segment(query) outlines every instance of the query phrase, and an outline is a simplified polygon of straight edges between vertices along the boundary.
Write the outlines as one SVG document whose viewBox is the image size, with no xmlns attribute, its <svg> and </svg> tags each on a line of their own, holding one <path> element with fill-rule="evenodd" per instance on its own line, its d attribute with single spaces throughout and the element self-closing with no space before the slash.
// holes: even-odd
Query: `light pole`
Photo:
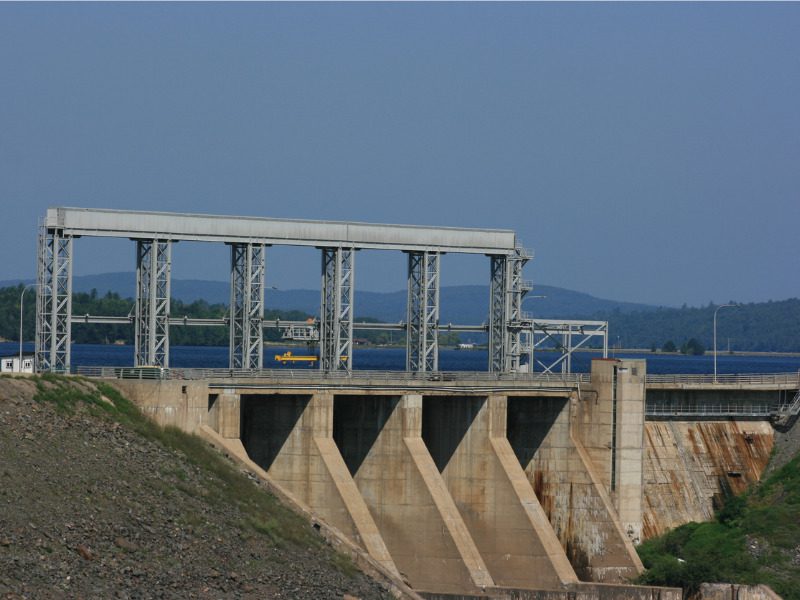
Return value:
<svg viewBox="0 0 800 600">
<path fill-rule="evenodd" d="M 727 307 L 736 307 L 736 304 L 724 304 L 717 307 L 714 312 L 713 323 L 713 329 L 714 371 L 714 376 L 713 381 L 716 385 L 717 381 L 717 324 L 716 326 L 717 318 L 717 312 L 721 309 Z"/>
<path fill-rule="evenodd" d="M 20 303 L 19 338 L 19 363 L 18 367 L 20 372 L 22 372 L 23 350 L 23 309 L 24 295 L 26 291 L 30 288 L 38 285 L 38 283 L 31 283 L 26 285 L 25 285 L 21 293 L 20 299 Z"/>
</svg>

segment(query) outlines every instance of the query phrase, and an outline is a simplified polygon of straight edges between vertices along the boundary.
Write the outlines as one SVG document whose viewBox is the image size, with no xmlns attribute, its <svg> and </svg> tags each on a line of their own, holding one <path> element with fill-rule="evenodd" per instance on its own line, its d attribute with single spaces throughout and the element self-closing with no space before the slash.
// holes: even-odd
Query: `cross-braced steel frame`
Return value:
<svg viewBox="0 0 800 600">
<path fill-rule="evenodd" d="M 513 252 L 506 255 L 490 255 L 490 274 L 489 335 L 489 371 L 494 372 L 518 372 L 522 370 L 522 356 L 530 351 L 522 348 L 521 333 L 530 326 L 531 318 L 522 312 L 522 304 L 525 294 L 531 289 L 531 285 L 522 279 L 523 267 L 531 258 L 529 251 L 517 247 Z"/>
<path fill-rule="evenodd" d="M 137 250 L 135 325 L 135 366 L 150 366 L 169 367 L 169 361 L 170 272 L 171 268 L 171 242 L 157 239 L 150 240 L 136 240 Z"/>
<path fill-rule="evenodd" d="M 229 364 L 231 369 L 263 369 L 263 330 L 262 325 L 264 314 L 265 250 L 264 244 L 235 244 L 231 245 L 231 290 L 230 313 L 230 337 Z"/>
<path fill-rule="evenodd" d="M 437 252 L 408 252 L 407 344 L 406 370 L 420 372 L 438 371 L 438 336 L 440 281 L 439 272 L 441 255 Z"/>
<path fill-rule="evenodd" d="M 320 327 L 320 369 L 324 371 L 352 370 L 354 264 L 355 248 L 331 247 L 321 248 L 322 256 L 321 312 Z"/>
<path fill-rule="evenodd" d="M 602 355 L 605 359 L 608 355 L 608 322 L 602 321 L 560 320 L 550 319 L 535 319 L 528 333 L 533 351 L 541 351 L 551 347 L 560 353 L 549 363 L 537 358 L 536 363 L 543 373 L 555 373 L 559 366 L 562 373 L 572 373 L 572 356 L 575 351 L 587 346 L 598 337 L 602 343 Z"/>
<path fill-rule="evenodd" d="M 65 236 L 60 230 L 41 227 L 39 231 L 37 277 L 37 311 L 35 359 L 37 372 L 51 372 L 68 373 L 70 369 L 72 298 L 72 270 L 73 240 L 72 236 Z"/>
</svg>

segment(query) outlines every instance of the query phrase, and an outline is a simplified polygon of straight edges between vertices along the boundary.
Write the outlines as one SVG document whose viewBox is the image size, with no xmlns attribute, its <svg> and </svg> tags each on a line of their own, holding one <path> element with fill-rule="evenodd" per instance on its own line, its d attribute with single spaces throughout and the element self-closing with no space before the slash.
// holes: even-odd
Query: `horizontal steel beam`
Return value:
<svg viewBox="0 0 800 600">
<path fill-rule="evenodd" d="M 428 251 L 504 255 L 514 251 L 516 240 L 514 231 L 461 228 L 279 219 L 99 209 L 56 207 L 48 209 L 45 224 L 47 230 L 61 230 L 63 235 L 130 238 L 139 239 L 181 240 L 323 247 L 347 247 L 413 251 Z"/>
<path fill-rule="evenodd" d="M 134 316 L 103 316 L 86 314 L 84 315 L 73 315 L 72 322 L 84 324 L 133 324 Z M 182 325 L 191 326 L 224 326 L 229 324 L 229 317 L 211 318 L 193 318 L 185 317 L 170 317 L 169 324 L 178 326 Z M 395 323 L 379 323 L 355 322 L 352 327 L 356 330 L 394 330 L 403 331 L 407 329 L 407 325 L 403 322 Z M 303 327 L 309 326 L 307 321 L 287 320 L 262 320 L 262 328 Z M 477 332 L 486 331 L 486 325 L 469 325 L 439 324 L 438 331 L 471 332 Z"/>
</svg>

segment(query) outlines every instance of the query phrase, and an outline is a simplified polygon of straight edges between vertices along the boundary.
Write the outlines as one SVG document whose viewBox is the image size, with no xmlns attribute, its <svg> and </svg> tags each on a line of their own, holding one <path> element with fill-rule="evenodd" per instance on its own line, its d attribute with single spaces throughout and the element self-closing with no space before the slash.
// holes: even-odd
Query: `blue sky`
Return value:
<svg viewBox="0 0 800 600">
<path fill-rule="evenodd" d="M 1 279 L 34 276 L 36 222 L 48 206 L 82 206 L 513 229 L 536 254 L 525 275 L 534 282 L 571 288 L 608 298 L 671 305 L 800 297 L 800 115 L 800 3 L 438 4 L 185 4 L 0 4 L 0 201 L 6 213 L 0 231 Z M 280 289 L 317 286 L 319 261 L 313 250 L 274 248 L 268 254 L 268 280 Z M 229 258 L 224 246 L 181 243 L 175 250 L 174 278 L 227 279 Z M 133 270 L 132 242 L 81 240 L 76 245 L 75 274 Z M 357 287 L 374 290 L 399 290 L 406 284 L 402 254 L 363 251 L 358 257 Z M 446 256 L 443 262 L 443 284 L 486 283 L 489 262 L 481 257 Z"/>
</svg>

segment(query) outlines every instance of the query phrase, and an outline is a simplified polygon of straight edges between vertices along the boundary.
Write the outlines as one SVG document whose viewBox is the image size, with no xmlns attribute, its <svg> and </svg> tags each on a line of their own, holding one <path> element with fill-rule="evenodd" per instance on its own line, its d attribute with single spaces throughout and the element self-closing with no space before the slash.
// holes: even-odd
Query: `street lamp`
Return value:
<svg viewBox="0 0 800 600">
<path fill-rule="evenodd" d="M 736 307 L 736 304 L 724 304 L 717 307 L 714 312 L 713 323 L 713 335 L 714 357 L 714 377 L 713 381 L 716 385 L 717 381 L 717 324 L 716 326 L 717 318 L 717 312 L 721 309 L 727 307 Z"/>
<path fill-rule="evenodd" d="M 23 350 L 23 309 L 24 295 L 26 291 L 30 288 L 38 285 L 38 283 L 31 283 L 26 285 L 25 285 L 21 293 L 20 299 L 20 303 L 19 338 L 19 362 L 18 367 L 20 372 L 22 372 Z"/>
</svg>

